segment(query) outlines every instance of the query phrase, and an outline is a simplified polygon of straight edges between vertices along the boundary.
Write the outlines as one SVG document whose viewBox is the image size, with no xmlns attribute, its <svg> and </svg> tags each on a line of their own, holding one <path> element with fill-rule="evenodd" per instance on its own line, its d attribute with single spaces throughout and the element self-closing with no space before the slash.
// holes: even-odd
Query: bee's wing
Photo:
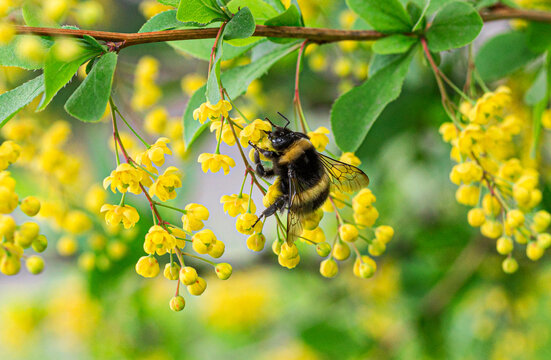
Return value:
<svg viewBox="0 0 551 360">
<path fill-rule="evenodd" d="M 324 167 L 326 172 L 329 176 L 333 187 L 343 192 L 354 192 L 368 186 L 369 182 L 369 178 L 363 171 L 356 167 L 331 158 L 320 153 L 318 153 L 321 162 Z"/>
<path fill-rule="evenodd" d="M 286 242 L 290 245 L 301 236 L 302 232 L 302 226 L 301 215 L 297 212 L 292 210 L 293 208 L 293 202 L 298 202 L 300 195 L 297 191 L 300 191 L 300 185 L 296 178 L 289 178 L 289 206 L 287 214 L 287 231 Z"/>
</svg>

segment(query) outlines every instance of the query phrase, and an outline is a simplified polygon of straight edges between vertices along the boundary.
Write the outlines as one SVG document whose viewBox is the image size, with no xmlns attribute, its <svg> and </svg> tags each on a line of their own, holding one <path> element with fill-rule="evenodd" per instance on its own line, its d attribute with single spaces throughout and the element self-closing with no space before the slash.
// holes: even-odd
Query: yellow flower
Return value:
<svg viewBox="0 0 551 360">
<path fill-rule="evenodd" d="M 176 240 L 174 236 L 169 233 L 165 229 L 158 225 L 153 225 L 149 230 L 145 237 L 144 248 L 145 252 L 149 254 L 157 253 L 158 255 L 162 255 L 173 250 L 176 245 Z"/>
<path fill-rule="evenodd" d="M 351 152 L 346 152 L 342 154 L 339 160 L 342 162 L 349 164 L 356 167 L 360 165 L 362 161 Z"/>
<path fill-rule="evenodd" d="M 309 240 L 314 243 L 318 244 L 324 242 L 326 239 L 325 235 L 323 231 L 320 227 L 316 227 L 315 229 L 311 230 L 304 229 L 301 236 Z M 311 242 L 306 242 L 309 243 Z"/>
<path fill-rule="evenodd" d="M 220 201 L 223 205 L 224 212 L 228 214 L 233 217 L 247 212 L 249 201 L 249 195 L 245 194 L 238 195 L 237 193 L 232 195 L 223 195 Z M 251 198 L 250 205 L 251 203 L 250 212 L 256 212 L 256 208 Z"/>
<path fill-rule="evenodd" d="M 140 182 L 145 179 L 144 172 L 137 169 L 126 163 L 118 165 L 116 169 L 111 172 L 110 176 L 106 177 L 103 182 L 103 186 L 105 189 L 110 185 L 111 190 L 114 192 L 117 190 L 122 193 L 124 193 L 128 191 L 135 194 L 140 194 L 141 192 Z"/>
<path fill-rule="evenodd" d="M 542 116 L 541 121 L 543 127 L 548 130 L 551 130 L 551 109 L 547 109 L 543 112 Z"/>
<path fill-rule="evenodd" d="M 215 270 L 217 277 L 222 280 L 226 280 L 231 276 L 232 272 L 232 267 L 230 264 L 226 263 L 221 263 L 216 265 Z"/>
<path fill-rule="evenodd" d="M 272 127 L 270 123 L 266 121 L 259 119 L 255 119 L 252 123 L 248 125 L 241 131 L 240 138 L 240 142 L 243 147 L 248 147 L 248 140 L 255 144 L 257 144 L 268 135 L 265 133 L 271 131 Z"/>
<path fill-rule="evenodd" d="M 3 45 L 7 45 L 13 38 L 16 34 L 15 27 L 10 23 L 5 21 L 1 21 L 3 22 L 0 22 L 0 46 Z"/>
<path fill-rule="evenodd" d="M 359 231 L 358 230 L 354 225 L 350 224 L 343 224 L 339 229 L 339 234 L 342 240 L 348 242 L 352 242 L 356 241 L 359 235 Z"/>
<path fill-rule="evenodd" d="M 325 134 L 329 134 L 330 132 L 327 128 L 323 127 L 319 127 L 314 131 L 308 132 L 307 134 L 310 139 L 311 142 L 315 148 L 318 152 L 322 152 L 326 149 L 325 148 L 329 142 L 329 137 Z"/>
<path fill-rule="evenodd" d="M 209 252 L 211 246 L 218 242 L 214 233 L 209 229 L 203 229 L 193 235 L 192 240 L 192 244 L 193 248 L 197 253 L 201 254 L 205 254 Z"/>
<path fill-rule="evenodd" d="M 257 222 L 258 218 L 255 214 L 249 213 L 245 213 L 238 216 L 236 223 L 236 229 L 241 233 L 246 235 L 250 235 L 256 232 L 261 232 L 263 225 L 263 223 L 259 221 Z M 253 224 L 256 223 L 253 229 Z"/>
<path fill-rule="evenodd" d="M 504 107 L 508 106 L 511 101 L 511 90 L 505 86 L 501 86 L 494 92 L 485 93 L 482 97 L 478 99 L 476 104 L 469 112 L 468 116 L 471 122 L 482 125 L 486 124 L 495 116 L 500 116 Z"/>
<path fill-rule="evenodd" d="M 232 130 L 230 125 L 225 121 L 223 126 L 222 135 L 222 141 L 231 146 L 235 145 L 236 143 L 235 137 Z M 210 132 L 216 131 L 215 135 L 217 140 L 219 139 L 220 135 L 220 130 L 222 126 L 222 121 L 218 120 L 212 120 L 210 127 Z M 241 126 L 245 124 L 244 120 L 240 118 L 231 119 L 233 122 Z M 240 135 L 242 130 L 238 126 L 233 125 L 237 137 L 241 136 Z"/>
<path fill-rule="evenodd" d="M 17 144 L 10 140 L 8 140 L 3 142 L 0 146 L 0 171 L 5 169 L 17 160 L 19 156 L 21 151 L 21 147 Z"/>
<path fill-rule="evenodd" d="M 338 266 L 335 260 L 334 260 L 330 258 L 325 260 L 320 263 L 320 271 L 321 275 L 327 278 L 331 278 L 335 277 L 338 272 Z"/>
<path fill-rule="evenodd" d="M 372 276 L 375 272 L 377 268 L 376 262 L 368 256 L 361 256 L 361 258 L 357 258 L 354 264 L 353 272 L 355 276 L 363 278 L 368 278 Z"/>
<path fill-rule="evenodd" d="M 135 267 L 136 272 L 140 275 L 147 278 L 152 278 L 158 275 L 160 271 L 160 267 L 156 258 L 150 255 L 151 256 L 144 256 L 139 259 Z"/>
<path fill-rule="evenodd" d="M 181 311 L 185 308 L 185 298 L 179 295 L 177 296 L 172 297 L 169 303 L 170 309 L 176 312 Z M 157 3 L 157 4 L 162 6 L 162 5 Z"/>
<path fill-rule="evenodd" d="M 204 85 L 206 81 L 205 77 L 196 73 L 192 73 L 185 76 L 185 77 L 181 79 L 181 87 L 184 93 L 188 95 L 189 96 L 193 95 L 194 92 Z"/>
<path fill-rule="evenodd" d="M 120 206 L 116 205 L 104 204 L 101 208 L 100 212 L 105 212 L 105 220 L 108 225 L 112 226 L 117 225 L 122 221 L 125 229 L 128 229 L 134 226 L 139 220 L 139 215 L 137 211 L 134 207 L 127 205 Z"/>
<path fill-rule="evenodd" d="M 273 184 L 268 187 L 268 192 L 264 195 L 263 200 L 263 206 L 268 207 L 274 203 L 282 194 L 281 190 L 280 189 L 280 180 L 278 176 L 274 182 Z"/>
<path fill-rule="evenodd" d="M 439 131 L 439 132 L 442 136 L 442 137 L 445 142 L 450 142 L 458 137 L 459 132 L 457 128 L 453 123 L 449 122 L 445 122 L 440 126 Z"/>
<path fill-rule="evenodd" d="M 367 210 L 376 201 L 376 197 L 375 197 L 370 189 L 363 188 L 352 200 L 353 208 L 354 212 L 362 212 Z"/>
<path fill-rule="evenodd" d="M 162 12 L 172 9 L 172 7 L 165 5 L 162 4 L 154 0 L 147 0 L 141 2 L 139 7 L 141 11 L 145 18 L 150 18 Z"/>
<path fill-rule="evenodd" d="M 156 195 L 163 202 L 176 197 L 175 189 L 182 186 L 181 177 L 181 173 L 175 166 L 171 166 L 166 169 L 164 173 L 158 177 L 154 183 L 151 186 L 149 190 L 149 195 L 152 197 Z"/>
<path fill-rule="evenodd" d="M 246 243 L 248 248 L 253 251 L 260 251 L 264 248 L 266 240 L 265 236 L 261 233 L 255 233 L 248 237 Z"/>
<path fill-rule="evenodd" d="M 233 167 L 236 165 L 234 160 L 230 157 L 226 155 L 218 154 L 202 153 L 198 158 L 198 162 L 201 163 L 203 172 L 207 173 L 209 169 L 213 173 L 217 172 L 222 168 L 226 176 L 229 172 L 231 167 Z"/>
<path fill-rule="evenodd" d="M 5 214 L 10 213 L 14 211 L 18 204 L 19 199 L 17 194 L 12 190 L 4 186 L 0 186 L 0 213 Z"/>
<path fill-rule="evenodd" d="M 179 273 L 179 278 L 181 282 L 185 285 L 190 285 L 196 282 L 198 277 L 196 269 L 192 267 L 188 266 L 181 268 L 180 272 Z"/>
<path fill-rule="evenodd" d="M 166 127 L 168 121 L 169 115 L 167 111 L 164 107 L 156 107 L 149 112 L 145 117 L 144 122 L 144 128 L 146 132 L 153 135 L 157 135 L 163 133 Z"/>
<path fill-rule="evenodd" d="M 148 171 L 155 173 L 157 173 L 157 169 L 153 165 L 159 166 L 163 165 L 165 160 L 164 155 L 172 155 L 171 151 L 167 145 L 170 141 L 167 137 L 160 137 L 150 148 L 136 156 L 136 162 L 141 165 L 145 166 Z"/>
<path fill-rule="evenodd" d="M 202 124 L 208 119 L 212 120 L 216 119 L 220 119 L 222 117 L 227 117 L 229 112 L 233 108 L 230 102 L 226 100 L 221 100 L 216 104 L 212 104 L 208 101 L 205 103 L 201 104 L 199 108 L 195 109 L 193 113 L 193 119 L 198 120 Z"/>
<path fill-rule="evenodd" d="M 209 216 L 209 211 L 205 206 L 194 203 L 190 203 L 185 208 L 185 214 L 181 217 L 183 224 L 183 229 L 188 232 L 195 231 L 202 229 L 204 225 L 203 222 L 204 220 L 208 220 Z"/>
</svg>

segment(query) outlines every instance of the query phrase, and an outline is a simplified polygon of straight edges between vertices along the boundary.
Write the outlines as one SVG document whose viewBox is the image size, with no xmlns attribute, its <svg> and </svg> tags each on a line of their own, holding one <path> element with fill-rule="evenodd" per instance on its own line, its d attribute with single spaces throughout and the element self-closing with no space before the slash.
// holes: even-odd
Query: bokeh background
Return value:
<svg viewBox="0 0 551 360">
<path fill-rule="evenodd" d="M 202 173 L 196 160 L 199 153 L 213 151 L 216 139 L 206 133 L 189 149 L 180 148 L 172 162 L 185 172 L 185 183 L 174 204 L 181 207 L 192 201 L 206 205 L 212 214 L 207 224 L 227 246 L 222 260 L 232 263 L 235 272 L 227 282 L 207 276 L 208 288 L 201 297 L 186 296 L 186 310 L 176 314 L 169 309 L 168 302 L 174 290 L 173 283 L 163 278 L 145 279 L 135 274 L 134 265 L 142 250 L 143 237 L 151 222 L 146 205 L 135 198 L 130 203 L 141 210 L 142 220 L 132 232 L 103 229 L 99 216 L 91 226 L 103 230 L 79 236 L 76 248 L 58 243 L 65 226 L 45 217 L 40 223 L 51 242 L 45 254 L 46 271 L 35 277 L 23 270 L 15 277 L 0 276 L 0 358 L 7 359 L 331 359 L 547 359 L 551 357 L 551 268 L 548 255 L 535 264 L 519 254 L 520 270 L 511 276 L 503 273 L 494 242 L 486 239 L 466 223 L 466 208 L 454 202 L 455 186 L 449 182 L 449 145 L 441 141 L 437 127 L 446 120 L 432 74 L 419 56 L 410 70 L 402 95 L 383 112 L 357 154 L 371 179 L 370 189 L 375 193 L 382 223 L 394 226 L 396 233 L 384 256 L 377 259 L 378 269 L 374 277 L 365 281 L 352 276 L 352 259 L 342 266 L 336 279 L 324 279 L 319 273 L 319 258 L 312 247 L 302 243 L 300 266 L 290 271 L 279 266 L 269 246 L 275 235 L 267 231 L 268 243 L 263 253 L 248 251 L 244 237 L 235 230 L 234 220 L 222 212 L 220 196 L 238 192 L 245 170 L 238 164 L 228 176 Z M 45 129 L 58 120 L 68 121 L 71 132 L 63 149 L 79 160 L 78 181 L 61 200 L 48 176 L 27 165 L 10 169 L 17 180 L 17 192 L 84 207 L 86 195 L 114 168 L 110 121 L 86 125 L 66 115 L 61 107 L 71 91 L 61 92 L 46 113 L 26 112 L 15 121 L 31 121 Z M 124 115 L 140 130 L 147 112 L 132 105 L 134 74 L 139 61 L 146 53 L 158 59 L 160 71 L 156 82 L 163 94 L 159 104 L 170 113 L 169 123 L 179 122 L 190 94 L 204 82 L 207 65 L 164 44 L 134 46 L 122 51 L 114 85 L 115 98 Z M 346 42 L 308 49 L 301 78 L 301 97 L 310 126 L 329 126 L 329 111 L 336 96 L 367 78 L 371 44 Z M 251 118 L 276 117 L 276 111 L 291 115 L 296 53 L 280 61 L 259 81 L 254 82 L 239 103 Z M 101 1 L 103 13 L 94 29 L 133 32 L 163 7 L 154 1 Z M 307 25 L 341 28 L 363 27 L 340 0 L 299 0 Z M 544 138 L 538 162 L 542 168 L 543 208 L 551 209 L 548 136 Z M 466 68 L 464 50 L 444 55 L 441 66 L 460 84 Z M 520 102 L 534 75 L 528 70 L 506 80 Z M 33 75 L 20 69 L 0 68 L 2 87 L 10 88 Z M 520 24 L 505 21 L 486 25 L 476 45 L 492 34 Z M 249 53 L 222 66 L 247 63 Z M 236 149 L 222 145 L 224 153 L 237 156 Z M 205 273 L 215 273 L 198 262 L 193 264 Z M 326 234 L 337 229 L 327 218 Z M 9 128 L 2 129 L 3 137 L 9 136 Z M 150 142 L 157 137 L 146 135 Z"/>
</svg>

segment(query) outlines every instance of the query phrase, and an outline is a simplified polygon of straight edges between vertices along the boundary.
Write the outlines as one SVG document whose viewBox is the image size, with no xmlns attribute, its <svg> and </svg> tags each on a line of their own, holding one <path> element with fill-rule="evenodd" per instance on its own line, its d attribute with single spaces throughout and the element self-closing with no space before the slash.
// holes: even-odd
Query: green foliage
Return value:
<svg viewBox="0 0 551 360">
<path fill-rule="evenodd" d="M 0 66 L 13 66 L 22 68 L 28 70 L 33 70 L 43 68 L 44 64 L 43 62 L 36 62 L 32 60 L 18 57 L 16 53 L 17 43 L 24 37 L 18 34 L 8 45 L 0 46 Z M 45 48 L 49 48 L 53 43 L 52 41 L 39 38 Z"/>
<path fill-rule="evenodd" d="M 529 105 L 534 105 L 541 101 L 545 98 L 547 86 L 547 82 L 548 76 L 546 67 L 542 67 L 538 73 L 532 85 L 526 93 L 524 99 L 525 103 Z"/>
<path fill-rule="evenodd" d="M 26 82 L 18 87 L 0 95 L 0 128 L 6 124 L 9 119 L 38 96 L 38 95 L 44 91 L 44 75 L 40 75 L 35 78 Z"/>
<path fill-rule="evenodd" d="M 248 7 L 244 7 L 228 22 L 225 28 L 224 35 L 224 40 L 239 39 L 247 38 L 252 36 L 256 28 L 255 19 L 254 19 L 250 9 Z"/>
<path fill-rule="evenodd" d="M 336 143 L 341 150 L 352 152 L 356 151 L 362 143 L 369 130 L 380 114 L 388 104 L 399 96 L 410 63 L 413 57 L 413 50 L 405 54 L 397 57 L 367 80 L 364 84 L 353 89 L 344 94 L 335 101 L 331 111 L 331 125 Z"/>
<path fill-rule="evenodd" d="M 374 53 L 381 54 L 398 54 L 403 53 L 409 50 L 413 44 L 414 44 L 419 40 L 415 37 L 399 34 L 395 34 L 378 40 L 373 44 L 372 49 Z"/>
<path fill-rule="evenodd" d="M 282 13 L 272 18 L 265 21 L 265 25 L 270 26 L 303 26 L 302 18 L 298 9 L 294 4 L 291 4 L 289 8 Z M 293 42 L 295 39 L 270 38 L 268 40 L 278 43 Z"/>
<path fill-rule="evenodd" d="M 117 62 L 117 54 L 111 52 L 104 55 L 96 62 L 88 75 L 79 87 L 74 92 L 65 104 L 65 109 L 69 114 L 82 121 L 89 122 L 95 122 L 100 120 L 106 109 L 111 93 L 113 78 Z"/>
<path fill-rule="evenodd" d="M 195 23 L 199 25 L 206 25 L 213 22 L 227 20 L 227 17 L 224 13 L 218 6 L 215 1 L 209 0 L 181 0 L 178 6 L 177 15 L 177 19 L 183 22 L 188 22 Z"/>
<path fill-rule="evenodd" d="M 232 100 L 234 100 L 245 92 L 252 81 L 260 77 L 270 69 L 276 62 L 298 48 L 295 42 L 291 44 L 279 45 L 272 49 L 263 56 L 247 65 L 233 68 L 221 74 L 221 81 Z M 184 128 L 184 140 L 188 149 L 198 137 L 207 127 L 209 123 L 201 124 L 193 118 L 193 111 L 201 105 L 206 100 L 205 95 L 206 86 L 203 86 L 195 92 L 189 101 L 186 107 L 183 118 Z"/>
<path fill-rule="evenodd" d="M 68 83 L 83 63 L 101 53 L 97 48 L 82 48 L 81 53 L 74 59 L 68 62 L 58 59 L 56 50 L 60 44 L 54 44 L 47 53 L 44 66 L 44 70 L 45 92 L 38 110 L 43 110 L 50 102 L 60 89 Z"/>
<path fill-rule="evenodd" d="M 219 90 L 220 86 L 221 63 L 222 51 L 222 38 L 217 45 L 215 58 L 212 63 L 212 67 L 207 80 L 205 96 L 208 101 L 212 104 L 218 103 L 221 99 L 221 95 Z M 221 35 L 221 39 L 225 32 Z"/>
<path fill-rule="evenodd" d="M 47 27 L 58 28 L 61 26 L 53 21 L 42 15 L 41 11 L 41 7 L 40 7 L 31 1 L 28 0 L 23 3 L 21 10 L 22 10 L 22 15 L 26 25 L 36 27 Z"/>
<path fill-rule="evenodd" d="M 176 15 L 176 10 L 168 10 L 153 17 L 143 25 L 139 32 L 145 32 L 160 31 L 172 29 L 192 29 L 197 27 L 193 25 L 183 23 L 177 20 Z M 214 44 L 214 39 L 198 39 L 194 40 L 171 41 L 167 43 L 176 50 L 184 52 L 196 58 L 209 61 L 211 51 Z M 253 38 L 240 46 L 235 46 L 231 44 L 241 45 L 235 43 L 243 40 L 231 40 L 232 44 L 226 42 L 222 44 L 223 50 L 222 60 L 230 60 L 243 54 L 251 49 L 263 40 L 259 38 Z M 211 24 L 210 27 L 219 27 L 221 24 Z"/>
<path fill-rule="evenodd" d="M 449 50 L 455 48 L 461 47 L 470 43 L 477 37 L 481 30 L 483 25 L 483 21 L 477 11 L 470 5 L 463 2 L 453 2 L 448 4 L 437 12 L 426 34 L 428 45 L 431 51 L 437 52 Z"/>
<path fill-rule="evenodd" d="M 411 30 L 412 26 L 411 18 L 402 5 L 398 0 L 387 0 L 383 1 L 375 0 L 347 0 L 347 3 L 350 8 L 369 23 L 375 30 L 386 33 L 399 32 L 407 32 Z"/>
<path fill-rule="evenodd" d="M 534 22 L 529 24 L 527 28 L 527 45 L 532 51 L 537 52 L 543 52 L 547 50 L 551 49 L 551 37 L 548 35 L 551 34 L 551 24 Z"/>
<path fill-rule="evenodd" d="M 236 13 L 240 7 L 241 8 L 248 7 L 250 10 L 255 20 L 262 23 L 266 20 L 278 15 L 278 11 L 274 7 L 274 6 L 264 1 L 260 0 L 232 0 L 227 4 L 229 11 Z"/>
<path fill-rule="evenodd" d="M 540 55 L 530 50 L 527 44 L 527 35 L 518 31 L 511 31 L 511 32 L 500 34 L 487 41 L 480 49 L 475 59 L 475 64 L 480 74 L 484 80 L 491 81 L 499 79 L 509 74 L 536 59 Z"/>
</svg>

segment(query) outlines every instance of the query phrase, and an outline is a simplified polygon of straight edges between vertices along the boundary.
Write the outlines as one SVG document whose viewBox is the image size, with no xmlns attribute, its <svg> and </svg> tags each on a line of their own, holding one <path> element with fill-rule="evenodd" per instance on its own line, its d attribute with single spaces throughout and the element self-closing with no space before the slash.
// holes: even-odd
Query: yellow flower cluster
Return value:
<svg viewBox="0 0 551 360">
<path fill-rule="evenodd" d="M 450 172 L 450 181 L 459 186 L 456 192 L 456 200 L 461 204 L 472 207 L 468 213 L 468 222 L 471 226 L 480 228 L 480 232 L 485 236 L 496 240 L 497 253 L 507 256 L 503 262 L 503 270 L 507 273 L 515 272 L 519 266 L 512 255 L 515 245 L 526 245 L 526 254 L 528 258 L 535 261 L 543 255 L 545 249 L 551 246 L 551 235 L 545 232 L 551 221 L 551 216 L 546 210 L 536 210 L 542 198 L 542 191 L 538 189 L 539 177 L 538 171 L 522 163 L 517 154 L 516 138 L 521 132 L 523 125 L 521 116 L 513 110 L 511 90 L 502 85 L 493 92 L 487 92 L 473 104 L 463 103 L 460 108 L 462 116 L 458 123 L 443 123 L 439 130 L 444 140 L 452 145 L 451 158 L 457 162 Z"/>
<path fill-rule="evenodd" d="M 221 100 L 216 104 L 212 104 L 208 101 L 205 103 L 201 104 L 199 108 L 195 109 L 193 113 L 193 118 L 198 121 L 202 124 L 209 120 L 220 120 L 223 116 L 223 118 L 227 118 L 230 110 L 233 108 L 230 102 L 226 100 Z"/>
<path fill-rule="evenodd" d="M 147 109 L 156 104 L 160 98 L 162 94 L 160 87 L 155 82 L 158 76 L 159 70 L 159 62 L 154 58 L 150 56 L 144 56 L 139 61 L 136 67 L 134 83 L 134 93 L 132 99 L 132 108 L 138 111 L 142 111 Z"/>
<path fill-rule="evenodd" d="M 8 166 L 16 162 L 20 156 L 21 147 L 13 141 L 8 140 L 3 142 L 0 146 L 0 272 L 6 275 L 14 275 L 20 272 L 21 264 L 21 259 L 23 258 L 25 249 L 32 247 L 35 252 L 40 253 L 46 249 L 48 243 L 46 237 L 40 234 L 40 228 L 38 224 L 34 222 L 26 222 L 18 225 L 13 216 L 7 215 L 14 212 L 18 205 L 20 205 L 20 210 L 26 215 L 30 217 L 37 215 L 40 210 L 41 204 L 39 200 L 33 196 L 26 197 L 19 203 L 19 197 L 15 190 L 16 181 L 12 178 L 10 173 L 5 170 Z M 44 267 L 44 260 L 39 256 L 34 255 L 30 256 L 26 256 L 26 266 L 29 272 L 33 274 L 37 274 L 41 273 Z"/>
</svg>

